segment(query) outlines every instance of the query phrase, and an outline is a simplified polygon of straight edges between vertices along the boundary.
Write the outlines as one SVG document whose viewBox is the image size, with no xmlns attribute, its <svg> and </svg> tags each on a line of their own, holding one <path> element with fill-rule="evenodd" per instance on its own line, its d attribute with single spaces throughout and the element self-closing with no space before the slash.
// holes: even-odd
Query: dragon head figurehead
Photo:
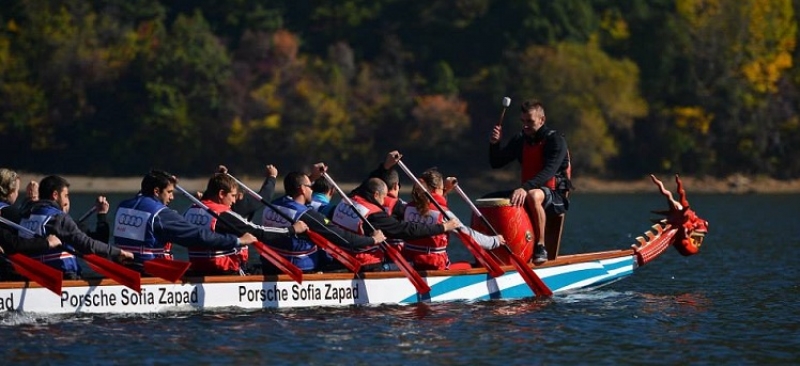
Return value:
<svg viewBox="0 0 800 366">
<path fill-rule="evenodd" d="M 677 229 L 674 237 L 673 244 L 682 255 L 687 256 L 696 254 L 699 250 L 708 231 L 709 222 L 699 217 L 690 207 L 680 178 L 676 174 L 675 178 L 680 201 L 676 201 L 670 191 L 666 190 L 663 183 L 652 174 L 651 179 L 659 188 L 662 194 L 667 198 L 669 209 L 664 211 L 654 211 L 652 212 L 666 217 L 656 222 Z"/>
</svg>

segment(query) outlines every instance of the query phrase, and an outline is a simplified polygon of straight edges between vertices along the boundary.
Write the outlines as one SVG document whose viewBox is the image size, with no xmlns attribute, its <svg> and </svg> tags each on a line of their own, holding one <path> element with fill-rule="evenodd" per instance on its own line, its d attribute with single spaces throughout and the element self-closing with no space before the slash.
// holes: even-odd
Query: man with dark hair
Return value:
<svg viewBox="0 0 800 366">
<path fill-rule="evenodd" d="M 342 230 L 329 222 L 323 215 L 309 207 L 312 197 L 311 181 L 307 175 L 299 172 L 290 172 L 284 179 L 284 189 L 287 195 L 272 201 L 273 205 L 285 215 L 295 220 L 304 220 L 309 229 L 323 236 L 324 238 L 350 252 L 363 250 L 372 247 L 386 239 L 379 230 L 368 236 L 358 235 Z M 267 243 L 302 270 L 307 272 L 344 268 L 338 263 L 333 261 L 332 257 L 317 247 L 306 235 L 299 235 L 294 237 L 277 240 Z M 263 215 L 263 225 L 274 227 L 285 227 L 291 224 L 271 208 L 265 207 Z M 262 257 L 262 265 L 265 273 L 274 273 L 278 270 Z"/>
<path fill-rule="evenodd" d="M 69 189 L 69 182 L 61 176 L 50 175 L 42 179 L 38 189 L 40 199 L 27 207 L 22 213 L 20 224 L 41 236 L 54 235 L 61 239 L 64 245 L 80 253 L 87 254 L 94 254 L 111 259 L 121 261 L 133 259 L 133 254 L 97 240 L 93 239 L 80 230 L 78 226 L 68 214 L 70 208 Z M 58 247 L 47 251 L 35 258 L 46 264 L 63 271 L 66 279 L 80 279 L 81 269 L 74 255 Z M 31 237 L 26 233 L 21 231 L 20 235 L 24 237 Z"/>
<path fill-rule="evenodd" d="M 236 198 L 236 202 L 232 206 L 232 210 L 248 220 L 246 221 L 252 221 L 257 211 L 261 209 L 263 205 L 259 200 L 241 191 L 239 191 Z M 271 200 L 276 186 L 276 181 L 278 174 L 278 169 L 273 165 L 269 164 L 265 166 L 265 178 L 258 192 L 261 197 L 267 201 Z M 227 174 L 229 169 L 224 165 L 219 165 L 217 172 L 220 173 Z"/>
<path fill-rule="evenodd" d="M 262 242 L 269 242 L 283 238 L 289 238 L 308 229 L 302 220 L 287 228 L 275 228 L 256 225 L 250 222 L 231 209 L 238 197 L 238 184 L 234 179 L 225 173 L 215 173 L 209 180 L 201 200 L 203 204 L 209 208 L 223 219 L 225 224 L 220 224 L 216 218 L 200 206 L 194 205 L 185 212 L 184 217 L 195 225 L 209 227 L 216 232 L 233 234 L 247 232 L 255 236 Z M 202 246 L 188 246 L 189 259 L 192 264 L 191 271 L 206 274 L 244 274 L 249 256 L 248 248 L 245 246 L 228 250 L 217 250 Z"/>
<path fill-rule="evenodd" d="M 501 147 L 502 125 L 495 125 L 491 136 L 489 154 L 492 169 L 500 168 L 515 160 L 520 162 L 522 170 L 520 187 L 512 191 L 509 195 L 512 204 L 517 206 L 526 205 L 528 213 L 531 217 L 538 242 L 534 248 L 534 263 L 540 264 L 548 260 L 544 244 L 546 220 L 546 212 L 557 214 L 565 213 L 569 205 L 567 193 L 572 187 L 570 180 L 570 163 L 567 144 L 563 135 L 545 125 L 546 116 L 543 104 L 535 100 L 527 100 L 521 106 L 522 131 L 512 137 L 506 145 Z"/>
<path fill-rule="evenodd" d="M 120 203 L 116 211 L 115 219 L 114 238 L 117 245 L 134 253 L 135 261 L 132 267 L 141 271 L 143 267 L 143 262 L 157 258 L 172 258 L 168 251 L 169 245 L 173 243 L 188 247 L 193 246 L 206 248 L 210 250 L 235 250 L 241 246 L 253 243 L 257 239 L 252 235 L 247 233 L 238 238 L 234 235 L 216 233 L 207 226 L 198 226 L 188 221 L 174 210 L 168 208 L 169 203 L 173 200 L 177 178 L 165 171 L 154 170 L 145 175 L 141 183 L 141 191 L 134 197 Z"/>
<path fill-rule="evenodd" d="M 415 223 L 400 221 L 388 214 L 383 206 L 388 192 L 388 188 L 382 179 L 373 177 L 364 182 L 355 190 L 350 195 L 355 207 L 369 222 L 375 229 L 383 232 L 388 238 L 406 240 L 434 236 L 455 230 L 461 223 L 457 220 L 451 220 L 443 223 L 433 224 Z M 347 230 L 362 235 L 370 233 L 370 225 L 363 223 L 359 216 L 353 212 L 353 208 L 343 200 L 336 207 L 333 216 L 333 222 Z M 380 268 L 385 258 L 383 251 L 376 246 L 369 250 L 356 253 L 356 258 L 366 267 Z"/>
</svg>

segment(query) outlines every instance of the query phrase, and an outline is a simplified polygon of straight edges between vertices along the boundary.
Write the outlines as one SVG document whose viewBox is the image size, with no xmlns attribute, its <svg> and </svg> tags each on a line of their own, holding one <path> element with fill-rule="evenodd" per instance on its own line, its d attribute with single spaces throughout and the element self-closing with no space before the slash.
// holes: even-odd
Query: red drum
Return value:
<svg viewBox="0 0 800 366">
<path fill-rule="evenodd" d="M 533 244 L 534 236 L 531 222 L 523 206 L 511 206 L 509 198 L 486 198 L 476 200 L 476 207 L 489 222 L 495 230 L 505 238 L 508 245 L 516 255 L 526 262 L 529 261 L 533 253 Z M 491 231 L 478 216 L 473 213 L 472 218 L 471 227 L 476 230 L 488 235 L 494 235 Z M 499 248 L 492 251 L 504 264 L 511 264 L 510 260 L 508 256 L 508 251 Z"/>
</svg>

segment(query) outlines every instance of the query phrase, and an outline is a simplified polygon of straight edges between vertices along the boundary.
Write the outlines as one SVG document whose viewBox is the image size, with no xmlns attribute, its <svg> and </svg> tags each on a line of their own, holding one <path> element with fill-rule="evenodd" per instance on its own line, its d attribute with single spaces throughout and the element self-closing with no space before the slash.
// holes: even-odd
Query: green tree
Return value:
<svg viewBox="0 0 800 366">
<path fill-rule="evenodd" d="M 574 168 L 582 172 L 605 173 L 607 162 L 618 154 L 617 136 L 628 134 L 632 130 L 634 119 L 645 116 L 647 112 L 647 104 L 639 94 L 638 68 L 630 60 L 614 60 L 599 49 L 597 41 L 593 40 L 585 44 L 567 42 L 551 47 L 534 46 L 529 48 L 514 61 L 519 66 L 512 77 L 522 81 L 513 89 L 513 94 L 526 98 L 537 97 L 545 102 L 548 125 L 566 134 L 571 151 Z"/>
</svg>

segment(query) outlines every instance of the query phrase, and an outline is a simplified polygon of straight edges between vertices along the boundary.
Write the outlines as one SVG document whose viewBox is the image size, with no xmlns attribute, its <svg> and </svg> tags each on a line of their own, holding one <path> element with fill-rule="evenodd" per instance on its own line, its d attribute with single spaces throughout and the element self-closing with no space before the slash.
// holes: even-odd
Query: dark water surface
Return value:
<svg viewBox="0 0 800 366">
<path fill-rule="evenodd" d="M 672 249 L 628 278 L 595 291 L 556 296 L 550 299 L 402 306 L 373 306 L 244 312 L 240 310 L 173 314 L 117 316 L 42 316 L 27 314 L 6 314 L 0 320 L 0 364 L 271 364 L 390 364 L 798 364 L 800 360 L 800 275 L 797 252 L 800 247 L 800 195 L 692 195 L 688 186 L 691 206 L 710 223 L 711 231 L 699 255 L 684 258 Z M 562 253 L 626 248 L 649 226 L 650 210 L 667 208 L 664 198 L 655 193 L 638 195 L 606 195 L 576 194 L 566 223 Z M 73 216 L 80 216 L 89 206 L 91 196 L 73 195 Z M 453 195 L 451 205 L 463 220 L 468 220 L 468 210 Z M 456 244 L 450 246 L 453 259 L 466 258 L 467 252 Z M 186 208 L 186 199 L 176 198 L 175 209 Z M 112 207 L 125 196 L 111 196 Z"/>
</svg>

